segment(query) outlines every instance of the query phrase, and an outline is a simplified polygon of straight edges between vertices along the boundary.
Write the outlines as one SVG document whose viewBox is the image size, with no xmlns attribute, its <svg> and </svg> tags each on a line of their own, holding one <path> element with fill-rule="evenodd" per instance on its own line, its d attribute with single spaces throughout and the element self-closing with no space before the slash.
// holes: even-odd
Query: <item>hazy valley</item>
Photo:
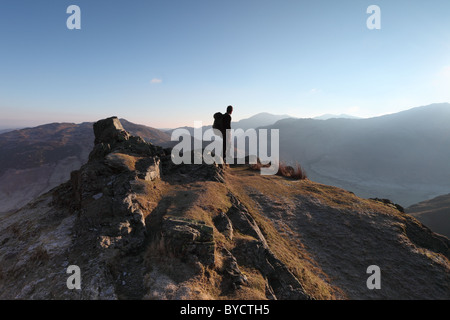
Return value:
<svg viewBox="0 0 450 320">
<path fill-rule="evenodd" d="M 354 192 L 363 197 L 387 198 L 405 207 L 440 195 L 447 194 L 450 190 L 450 127 L 450 104 L 435 104 L 381 117 L 365 119 L 332 119 L 321 121 L 309 119 L 288 119 L 279 121 L 267 128 L 280 130 L 280 157 L 288 162 L 298 161 L 305 169 L 312 180 L 341 187 Z"/>
</svg>

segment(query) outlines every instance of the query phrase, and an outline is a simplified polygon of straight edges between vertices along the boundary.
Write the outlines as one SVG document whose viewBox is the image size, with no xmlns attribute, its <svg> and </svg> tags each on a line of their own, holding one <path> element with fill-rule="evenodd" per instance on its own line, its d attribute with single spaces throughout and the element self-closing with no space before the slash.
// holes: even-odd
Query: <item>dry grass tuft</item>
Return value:
<svg viewBox="0 0 450 320">
<path fill-rule="evenodd" d="M 288 177 L 297 180 L 303 180 L 307 179 L 307 175 L 306 172 L 298 162 L 297 161 L 293 168 L 293 166 L 288 165 L 284 162 L 280 162 L 278 172 L 275 174 L 279 176 Z M 271 165 L 269 164 L 261 164 L 261 163 L 258 158 L 258 162 L 256 164 L 252 164 L 248 167 L 252 170 L 256 171 L 260 171 L 262 169 L 260 168 L 268 167 Z"/>
<path fill-rule="evenodd" d="M 278 169 L 277 175 L 287 177 L 289 177 L 296 180 L 303 180 L 307 179 L 307 175 L 305 171 L 302 167 L 298 162 L 296 162 L 295 167 L 290 166 L 285 164 L 286 163 L 281 162 L 279 166 L 279 171 Z"/>
</svg>

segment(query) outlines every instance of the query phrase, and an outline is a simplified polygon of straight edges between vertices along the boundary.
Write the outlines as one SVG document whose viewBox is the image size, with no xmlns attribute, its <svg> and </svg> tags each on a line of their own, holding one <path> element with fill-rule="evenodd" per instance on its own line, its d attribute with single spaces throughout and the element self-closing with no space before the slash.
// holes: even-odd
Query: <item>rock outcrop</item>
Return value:
<svg viewBox="0 0 450 320">
<path fill-rule="evenodd" d="M 207 225 L 202 221 L 196 221 L 192 219 L 169 217 L 165 217 L 162 225 L 161 236 L 160 240 L 166 251 L 179 256 L 183 261 L 196 260 L 206 266 L 213 266 L 215 261 L 215 245 L 214 241 L 213 228 Z"/>
</svg>

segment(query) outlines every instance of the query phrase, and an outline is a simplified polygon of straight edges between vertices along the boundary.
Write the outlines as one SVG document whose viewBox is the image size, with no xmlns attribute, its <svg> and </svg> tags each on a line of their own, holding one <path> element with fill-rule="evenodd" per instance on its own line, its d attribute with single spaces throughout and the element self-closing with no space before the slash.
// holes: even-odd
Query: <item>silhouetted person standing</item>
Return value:
<svg viewBox="0 0 450 320">
<path fill-rule="evenodd" d="M 226 163 L 226 159 L 229 151 L 229 148 L 231 140 L 231 131 L 227 131 L 227 129 L 231 129 L 231 115 L 233 111 L 233 107 L 228 105 L 227 110 L 222 119 L 222 127 L 223 147 L 223 153 L 224 164 Z"/>
</svg>

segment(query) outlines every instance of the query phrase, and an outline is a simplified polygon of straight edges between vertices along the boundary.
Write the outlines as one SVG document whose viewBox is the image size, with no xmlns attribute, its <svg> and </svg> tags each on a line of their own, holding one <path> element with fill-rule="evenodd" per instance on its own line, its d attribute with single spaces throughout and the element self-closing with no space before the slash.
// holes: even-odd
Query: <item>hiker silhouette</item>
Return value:
<svg viewBox="0 0 450 320">
<path fill-rule="evenodd" d="M 214 115 L 214 122 L 212 128 L 216 130 L 216 135 L 221 135 L 223 142 L 222 154 L 223 162 L 226 163 L 227 155 L 230 159 L 229 151 L 231 143 L 231 128 L 231 115 L 233 111 L 232 105 L 228 106 L 225 115 L 220 112 L 216 112 Z"/>
<path fill-rule="evenodd" d="M 224 164 L 227 163 L 227 159 L 229 155 L 229 151 L 231 139 L 231 131 L 227 129 L 231 129 L 231 119 L 232 121 L 231 115 L 233 111 L 233 108 L 230 104 L 227 108 L 227 112 L 223 115 L 222 120 L 222 131 L 221 129 L 223 140 L 223 153 Z"/>
</svg>

